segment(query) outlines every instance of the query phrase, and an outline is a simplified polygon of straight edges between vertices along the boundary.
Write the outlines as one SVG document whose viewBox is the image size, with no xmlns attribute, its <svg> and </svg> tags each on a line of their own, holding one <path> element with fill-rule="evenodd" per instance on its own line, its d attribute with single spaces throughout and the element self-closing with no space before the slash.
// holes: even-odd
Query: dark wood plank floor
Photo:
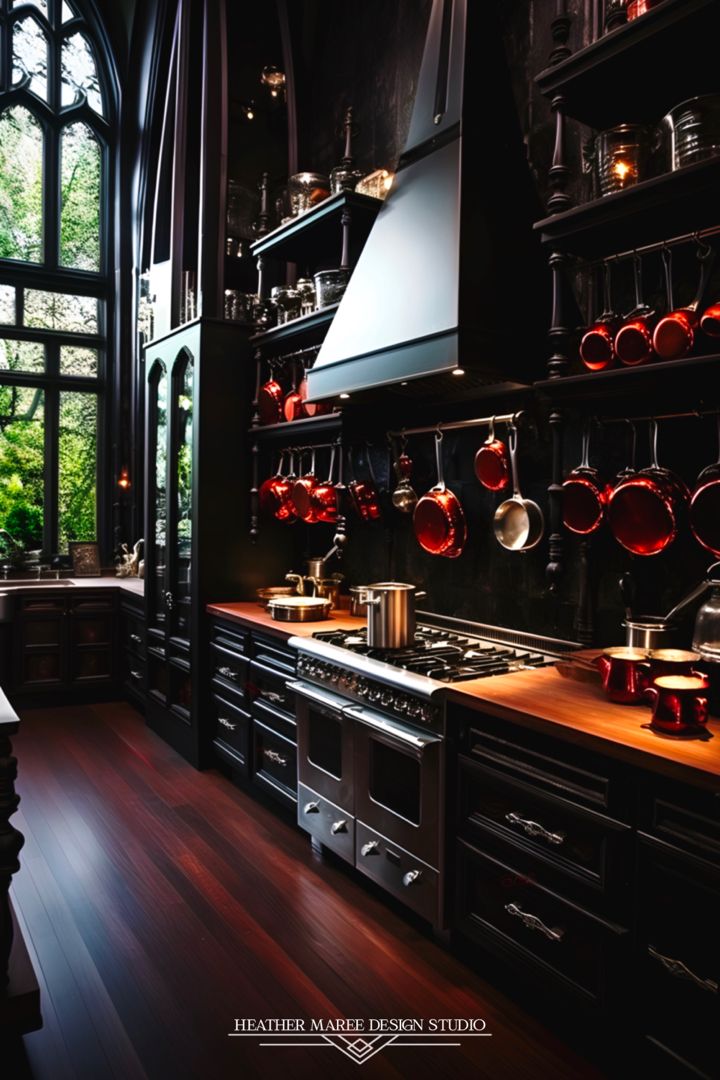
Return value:
<svg viewBox="0 0 720 1080">
<path fill-rule="evenodd" d="M 21 808 L 13 820 L 27 838 L 13 887 L 14 899 L 41 986 L 44 1029 L 25 1038 L 26 1065 L 16 1064 L 14 1074 L 41 1080 L 103 1080 L 107 1078 L 165 1080 L 332 1076 L 371 1080 L 462 1078 L 587 1080 L 600 1075 L 540 1025 L 337 864 L 313 857 L 306 835 L 213 771 L 198 774 L 146 728 L 142 719 L 128 704 L 25 711 L 17 746 Z M 228 1038 L 235 1017 L 483 1017 L 493 1037 L 468 1039 L 455 1049 L 388 1048 L 361 1069 L 333 1048 L 265 1048 L 253 1039 Z"/>
</svg>

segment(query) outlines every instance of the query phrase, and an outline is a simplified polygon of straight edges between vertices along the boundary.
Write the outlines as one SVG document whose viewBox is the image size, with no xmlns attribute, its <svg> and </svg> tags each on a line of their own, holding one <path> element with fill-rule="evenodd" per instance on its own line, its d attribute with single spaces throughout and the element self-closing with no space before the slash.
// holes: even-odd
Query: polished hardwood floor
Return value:
<svg viewBox="0 0 720 1080">
<path fill-rule="evenodd" d="M 196 772 L 145 727 L 142 717 L 126 703 L 25 711 L 16 746 L 22 802 L 14 821 L 27 838 L 12 893 L 41 987 L 44 1028 L 24 1038 L 24 1051 L 4 1075 L 10 1080 L 137 1080 L 171 1080 L 332 1076 L 368 1080 L 447 1078 L 588 1080 L 601 1074 L 439 944 L 422 925 L 414 923 L 335 861 L 313 856 L 307 837 L 287 819 L 234 786 L 218 771 Z M 332 1046 L 265 1047 L 256 1038 L 229 1038 L 235 1018 L 484 1018 L 491 1037 L 464 1038 L 458 1047 L 388 1047 L 360 1067 Z"/>
</svg>

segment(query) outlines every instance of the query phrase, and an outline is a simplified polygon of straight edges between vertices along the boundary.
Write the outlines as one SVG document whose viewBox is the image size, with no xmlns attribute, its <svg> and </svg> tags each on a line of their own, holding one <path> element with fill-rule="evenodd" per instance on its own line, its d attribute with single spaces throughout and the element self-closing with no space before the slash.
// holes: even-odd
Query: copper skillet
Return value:
<svg viewBox="0 0 720 1080">
<path fill-rule="evenodd" d="M 442 453 L 443 432 L 438 429 L 435 435 L 435 446 L 438 482 L 417 502 L 413 517 L 413 525 L 416 538 L 421 547 L 430 554 L 443 556 L 447 558 L 456 558 L 462 553 L 467 537 L 467 529 L 463 509 L 457 497 L 446 486 L 444 480 Z"/>
</svg>

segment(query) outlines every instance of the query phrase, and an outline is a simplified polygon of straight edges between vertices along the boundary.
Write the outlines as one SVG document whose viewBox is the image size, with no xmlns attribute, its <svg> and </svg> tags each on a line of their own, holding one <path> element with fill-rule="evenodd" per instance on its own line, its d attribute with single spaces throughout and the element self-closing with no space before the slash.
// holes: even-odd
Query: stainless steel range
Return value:
<svg viewBox="0 0 720 1080">
<path fill-rule="evenodd" d="M 289 685 L 297 695 L 298 778 L 298 823 L 311 834 L 314 843 L 328 847 L 439 928 L 444 925 L 443 888 L 445 825 L 446 724 L 445 699 L 449 683 L 541 666 L 577 645 L 472 623 L 472 634 L 455 619 L 433 617 L 433 623 L 420 622 L 412 648 L 382 652 L 368 648 L 364 632 L 320 631 L 311 638 L 290 638 L 298 653 L 297 680 Z"/>
</svg>

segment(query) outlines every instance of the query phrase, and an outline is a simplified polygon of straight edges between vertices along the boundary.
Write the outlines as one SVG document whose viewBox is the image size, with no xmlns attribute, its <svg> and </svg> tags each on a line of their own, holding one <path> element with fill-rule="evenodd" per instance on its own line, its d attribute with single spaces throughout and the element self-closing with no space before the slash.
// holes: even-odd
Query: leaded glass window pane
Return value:
<svg viewBox="0 0 720 1080">
<path fill-rule="evenodd" d="M 4 385 L 0 385 L 0 523 L 18 547 L 15 554 L 20 554 L 23 549 L 36 549 L 42 544 L 44 501 L 44 393 L 42 389 Z M 5 562 L 12 558 L 13 546 L 4 534 L 0 539 L 0 561 Z"/>
<path fill-rule="evenodd" d="M 0 257 L 36 263 L 43 260 L 43 136 L 40 124 L 28 110 L 20 105 L 4 110 L 0 116 Z"/>
<path fill-rule="evenodd" d="M 62 346 L 60 352 L 60 373 L 64 375 L 90 377 L 98 376 L 98 350 L 71 346 Z"/>
<path fill-rule="evenodd" d="M 0 371 L 15 371 L 41 373 L 45 371 L 45 348 L 43 344 L 39 343 L 6 339 L 0 339 Z"/>
<path fill-rule="evenodd" d="M 79 32 L 73 34 L 64 41 L 62 48 L 62 91 L 61 102 L 63 107 L 81 103 L 87 97 L 88 104 L 100 117 L 104 115 L 102 98 L 95 59 L 92 49 L 86 37 Z"/>
<path fill-rule="evenodd" d="M 0 285 L 0 324 L 13 325 L 16 320 L 16 308 L 15 287 L 6 285 Z"/>
<path fill-rule="evenodd" d="M 75 17 L 76 17 L 76 13 L 69 3 L 63 0 L 61 12 L 61 16 L 63 24 Z"/>
<path fill-rule="evenodd" d="M 60 397 L 59 442 L 59 498 L 58 505 L 60 550 L 65 552 L 69 540 L 95 540 L 97 536 L 96 507 L 97 448 L 97 396 L 91 393 L 61 392 Z"/>
<path fill-rule="evenodd" d="M 45 34 L 37 20 L 32 15 L 18 20 L 13 29 L 13 59 L 12 76 L 13 86 L 24 86 L 44 101 L 48 101 L 48 42 Z"/>
<path fill-rule="evenodd" d="M 60 331 L 92 334 L 98 332 L 98 302 L 96 298 L 32 289 L 25 289 L 25 326 Z"/>
<path fill-rule="evenodd" d="M 63 266 L 90 271 L 99 271 L 101 259 L 100 228 L 101 214 L 101 172 L 102 168 L 101 149 L 89 126 L 82 122 L 71 124 L 63 130 L 61 142 L 61 187 L 62 193 L 61 216 L 60 261 Z"/>
</svg>

